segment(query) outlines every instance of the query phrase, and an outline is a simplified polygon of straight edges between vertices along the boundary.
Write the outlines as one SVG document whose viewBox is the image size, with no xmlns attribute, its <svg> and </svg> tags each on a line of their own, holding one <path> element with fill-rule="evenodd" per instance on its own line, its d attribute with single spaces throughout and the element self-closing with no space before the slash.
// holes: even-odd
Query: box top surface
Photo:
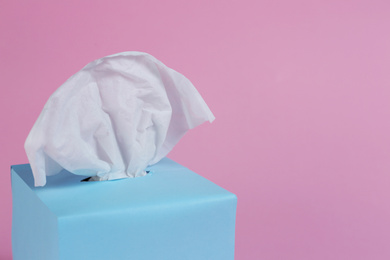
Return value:
<svg viewBox="0 0 390 260">
<path fill-rule="evenodd" d="M 146 209 L 149 207 L 162 207 L 181 204 L 200 203 L 211 201 L 229 199 L 236 199 L 235 195 L 225 190 L 217 185 L 193 172 L 168 158 L 164 158 L 158 163 L 148 168 L 149 174 L 143 177 L 131 178 L 109 181 L 87 182 L 80 182 L 87 177 L 72 174 L 64 170 L 64 171 L 56 175 L 47 177 L 47 184 L 43 187 L 34 187 L 34 182 L 32 172 L 29 164 L 16 165 L 12 166 L 12 174 L 22 179 L 28 189 L 32 190 L 51 211 L 60 217 L 108 212 L 139 209 Z"/>
</svg>

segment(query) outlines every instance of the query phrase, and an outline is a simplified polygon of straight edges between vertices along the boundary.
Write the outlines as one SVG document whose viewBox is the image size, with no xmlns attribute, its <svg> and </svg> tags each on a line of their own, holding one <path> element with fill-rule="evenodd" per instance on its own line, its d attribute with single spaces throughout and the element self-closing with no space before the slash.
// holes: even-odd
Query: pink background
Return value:
<svg viewBox="0 0 390 260">
<path fill-rule="evenodd" d="M 27 162 L 23 146 L 25 138 L 50 94 L 68 78 L 92 60 L 121 51 L 136 50 L 148 52 L 188 77 L 198 89 L 216 116 L 214 124 L 206 124 L 188 134 L 169 156 L 236 194 L 239 198 L 236 234 L 236 260 L 265 259 L 317 259 L 390 259 L 390 5 L 388 1 L 190 1 L 76 1 L 0 1 L 0 113 L 1 117 L 0 198 L 0 259 L 11 260 L 11 196 L 9 165 Z"/>
</svg>

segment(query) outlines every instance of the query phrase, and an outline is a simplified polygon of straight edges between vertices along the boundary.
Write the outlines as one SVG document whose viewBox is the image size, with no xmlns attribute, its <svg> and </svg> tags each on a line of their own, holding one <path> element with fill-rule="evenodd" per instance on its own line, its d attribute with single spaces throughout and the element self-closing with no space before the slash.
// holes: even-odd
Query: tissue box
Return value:
<svg viewBox="0 0 390 260">
<path fill-rule="evenodd" d="M 32 173 L 29 164 L 11 166 L 13 203 L 12 244 L 14 260 L 131 260 L 207 260 L 227 260 L 234 259 L 235 216 L 237 199 L 235 195 L 169 159 L 165 158 L 157 164 L 148 168 L 149 174 L 143 177 L 123 179 L 114 181 L 92 182 L 81 182 L 85 177 L 65 172 L 48 177 L 46 187 L 34 187 Z"/>
</svg>

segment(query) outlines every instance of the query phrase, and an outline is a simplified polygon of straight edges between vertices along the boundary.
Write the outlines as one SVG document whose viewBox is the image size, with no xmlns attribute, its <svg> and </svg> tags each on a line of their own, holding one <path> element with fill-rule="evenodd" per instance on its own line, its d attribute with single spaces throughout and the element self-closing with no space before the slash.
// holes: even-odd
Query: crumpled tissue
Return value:
<svg viewBox="0 0 390 260">
<path fill-rule="evenodd" d="M 138 52 L 124 52 L 105 57 L 91 62 L 70 78 L 51 95 L 29 134 L 25 143 L 25 148 L 34 176 L 35 186 L 45 186 L 47 176 L 57 174 L 64 169 L 74 174 L 88 176 L 92 176 L 92 180 L 110 180 L 131 177 L 138 177 L 146 174 L 145 170 L 147 166 L 155 164 L 168 154 L 186 132 L 206 121 L 213 122 L 214 116 L 196 89 L 186 77 L 165 65 L 149 54 Z"/>
</svg>

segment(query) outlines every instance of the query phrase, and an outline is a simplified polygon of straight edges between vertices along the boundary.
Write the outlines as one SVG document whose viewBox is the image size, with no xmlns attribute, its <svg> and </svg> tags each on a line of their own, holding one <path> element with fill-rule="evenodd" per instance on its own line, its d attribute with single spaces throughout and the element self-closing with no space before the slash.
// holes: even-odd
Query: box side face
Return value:
<svg viewBox="0 0 390 260">
<path fill-rule="evenodd" d="M 60 260 L 66 260 L 80 259 L 87 260 L 104 260 L 108 259 L 123 260 L 148 260 L 152 259 L 167 260 L 234 260 L 234 240 L 236 205 L 236 196 L 211 197 L 207 202 L 203 200 L 199 203 L 194 202 L 179 204 L 163 204 L 152 207 L 100 214 L 69 217 L 59 219 Z"/>
<path fill-rule="evenodd" d="M 59 259 L 58 256 L 57 219 L 40 200 L 19 175 L 24 173 L 23 171 L 23 167 L 14 167 L 11 172 L 13 204 L 12 225 L 12 242 L 13 260 L 52 260 Z"/>
</svg>

